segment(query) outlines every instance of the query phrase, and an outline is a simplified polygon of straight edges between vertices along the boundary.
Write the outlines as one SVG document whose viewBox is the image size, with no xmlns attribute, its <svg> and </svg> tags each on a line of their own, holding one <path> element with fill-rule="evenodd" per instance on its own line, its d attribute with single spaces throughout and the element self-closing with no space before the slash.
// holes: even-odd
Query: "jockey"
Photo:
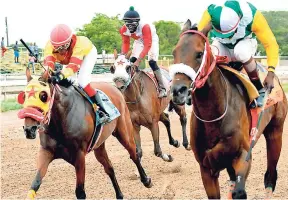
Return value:
<svg viewBox="0 0 288 200">
<path fill-rule="evenodd" d="M 279 48 L 276 40 L 267 22 L 261 12 L 255 8 L 252 4 L 244 1 L 233 0 L 229 0 L 224 3 L 224 6 L 219 6 L 211 4 L 204 13 L 198 27 L 199 30 L 212 30 L 210 34 L 211 34 L 213 41 L 212 45 L 218 50 L 214 54 L 222 56 L 227 56 L 233 60 L 241 61 L 251 81 L 257 89 L 260 95 L 256 100 L 258 107 L 263 106 L 266 88 L 270 93 L 274 86 L 273 83 L 275 67 L 277 66 L 279 56 L 278 51 Z M 257 48 L 257 42 L 255 35 L 263 45 L 267 55 L 268 73 L 264 81 L 264 88 L 258 74 L 257 65 L 253 57 L 255 55 Z"/>
<path fill-rule="evenodd" d="M 164 85 L 162 76 L 161 71 L 158 66 L 156 61 L 158 60 L 159 52 L 159 39 L 154 25 L 140 22 L 140 17 L 137 11 L 135 11 L 132 5 L 129 10 L 124 14 L 123 20 L 125 21 L 125 25 L 121 26 L 120 33 L 122 37 L 122 54 L 126 54 L 129 50 L 130 46 L 130 39 L 131 37 L 135 40 L 133 46 L 132 54 L 130 60 L 134 65 L 134 66 L 139 67 L 140 62 L 144 59 L 148 53 L 148 58 L 149 64 L 157 80 L 159 87 L 159 99 L 167 96 L 166 90 Z"/>
<path fill-rule="evenodd" d="M 97 59 L 97 49 L 87 37 L 81 36 L 76 36 L 68 26 L 63 24 L 58 24 L 52 31 L 50 35 L 50 40 L 46 45 L 44 52 L 44 65 L 49 67 L 53 72 L 55 69 L 55 62 L 59 62 L 60 64 L 67 65 L 61 72 L 51 77 L 52 81 L 56 83 L 65 78 L 69 77 L 73 75 L 79 71 L 78 79 L 78 83 L 84 90 L 91 99 L 93 103 L 94 108 L 97 104 L 101 111 L 100 119 L 100 123 L 104 123 L 108 122 L 108 114 L 99 95 L 91 85 L 91 74 L 95 63 Z"/>
</svg>

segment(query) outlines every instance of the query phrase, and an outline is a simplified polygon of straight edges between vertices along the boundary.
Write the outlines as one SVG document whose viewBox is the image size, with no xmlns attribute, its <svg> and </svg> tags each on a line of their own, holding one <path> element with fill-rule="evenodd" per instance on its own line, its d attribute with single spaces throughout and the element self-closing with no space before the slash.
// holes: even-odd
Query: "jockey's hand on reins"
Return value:
<svg viewBox="0 0 288 200">
<path fill-rule="evenodd" d="M 270 94 L 271 92 L 274 87 L 274 72 L 269 71 L 264 81 L 264 85 L 266 89 L 267 89 Z"/>
<path fill-rule="evenodd" d="M 53 72 L 51 76 L 48 80 L 48 82 L 53 84 L 57 84 L 62 80 L 64 79 L 64 75 L 60 72 L 62 71 L 55 71 L 57 72 Z"/>
</svg>

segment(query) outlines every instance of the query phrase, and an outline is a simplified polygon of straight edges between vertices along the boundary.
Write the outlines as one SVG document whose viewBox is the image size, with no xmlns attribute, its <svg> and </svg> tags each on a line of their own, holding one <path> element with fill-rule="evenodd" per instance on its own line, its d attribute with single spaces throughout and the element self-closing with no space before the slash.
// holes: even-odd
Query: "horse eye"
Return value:
<svg viewBox="0 0 288 200">
<path fill-rule="evenodd" d="M 131 66 L 130 65 L 126 67 L 126 72 L 129 73 L 130 73 L 131 69 Z"/>
<path fill-rule="evenodd" d="M 39 95 L 40 100 L 44 103 L 46 103 L 48 99 L 48 95 L 47 92 L 43 91 L 41 91 Z"/>
<path fill-rule="evenodd" d="M 200 59 L 203 55 L 203 52 L 198 52 L 196 56 L 196 59 Z"/>
</svg>

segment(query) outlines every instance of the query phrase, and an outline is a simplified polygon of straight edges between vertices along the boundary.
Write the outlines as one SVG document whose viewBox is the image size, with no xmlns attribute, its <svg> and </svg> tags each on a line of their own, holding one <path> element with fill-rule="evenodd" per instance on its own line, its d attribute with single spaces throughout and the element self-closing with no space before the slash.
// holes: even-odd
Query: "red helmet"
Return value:
<svg viewBox="0 0 288 200">
<path fill-rule="evenodd" d="M 73 34 L 71 28 L 64 24 L 59 24 L 55 26 L 51 32 L 50 37 L 50 41 L 53 46 L 56 47 L 62 46 L 70 43 L 71 39 Z"/>
</svg>

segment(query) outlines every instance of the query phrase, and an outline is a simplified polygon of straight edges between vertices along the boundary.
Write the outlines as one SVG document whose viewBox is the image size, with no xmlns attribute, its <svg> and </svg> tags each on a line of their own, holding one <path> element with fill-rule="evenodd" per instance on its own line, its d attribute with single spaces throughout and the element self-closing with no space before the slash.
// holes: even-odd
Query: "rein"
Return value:
<svg viewBox="0 0 288 200">
<path fill-rule="evenodd" d="M 192 78 L 192 82 L 190 87 L 191 93 L 191 95 L 193 95 L 196 89 L 199 88 L 203 87 L 209 76 L 215 68 L 216 67 L 216 63 L 223 62 L 227 57 L 220 56 L 216 56 L 216 57 L 212 54 L 210 46 L 208 39 L 202 32 L 194 30 L 187 30 L 180 35 L 181 38 L 184 34 L 193 33 L 200 35 L 205 41 L 205 49 L 202 62 L 199 68 L 194 77 L 194 81 Z M 222 119 L 227 114 L 228 108 L 228 100 L 229 96 L 227 91 L 228 85 L 227 81 L 221 70 L 218 68 L 219 71 L 221 75 L 225 82 L 226 90 L 226 103 L 225 110 L 223 114 L 217 118 L 211 120 L 207 120 L 203 119 L 196 115 L 195 111 L 194 110 L 194 106 L 192 107 L 192 111 L 195 117 L 199 120 L 203 122 L 209 123 L 218 121 Z M 195 72 L 192 68 L 191 71 L 192 69 L 195 74 Z"/>
<path fill-rule="evenodd" d="M 52 107 L 54 103 L 56 90 L 59 90 L 57 91 L 62 92 L 62 90 L 58 84 L 56 84 L 53 88 L 52 92 L 52 96 L 50 100 L 49 109 L 48 111 L 41 122 L 40 121 L 40 125 L 38 125 L 38 128 L 40 132 L 44 132 L 44 125 L 49 125 L 51 119 L 51 115 Z"/>
<path fill-rule="evenodd" d="M 133 83 L 132 85 L 134 93 L 134 97 L 135 95 L 136 97 L 136 99 L 135 101 L 127 101 L 126 104 L 135 104 L 139 103 L 141 98 L 140 97 L 141 93 L 142 95 L 143 89 L 143 85 L 141 80 L 140 80 L 141 82 L 140 87 L 141 87 L 140 91 L 140 95 L 139 95 L 136 96 L 135 88 L 135 86 Z M 133 75 L 127 82 L 124 86 L 123 93 L 123 94 L 126 98 L 128 96 L 124 94 L 126 93 L 124 93 L 125 91 L 132 82 L 133 81 L 136 85 L 135 79 L 134 79 L 137 73 L 134 72 Z"/>
</svg>

